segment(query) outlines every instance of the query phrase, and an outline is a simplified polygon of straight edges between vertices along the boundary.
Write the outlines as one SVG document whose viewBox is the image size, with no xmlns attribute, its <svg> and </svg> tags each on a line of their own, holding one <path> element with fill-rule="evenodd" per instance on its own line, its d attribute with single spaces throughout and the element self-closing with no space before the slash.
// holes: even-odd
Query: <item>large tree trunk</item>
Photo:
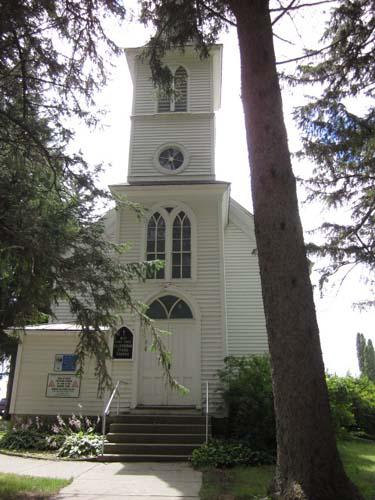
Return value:
<svg viewBox="0 0 375 500">
<path fill-rule="evenodd" d="M 298 208 L 295 179 L 292 171 L 283 116 L 281 96 L 276 69 L 272 30 L 267 0 L 227 0 L 236 18 L 241 58 L 242 97 L 244 108 L 250 164 L 256 235 L 265 312 L 271 359 L 278 443 L 277 470 L 273 488 L 274 498 L 293 500 L 349 500 L 362 498 L 347 477 L 338 454 L 331 418 L 316 316 Z"/>
</svg>

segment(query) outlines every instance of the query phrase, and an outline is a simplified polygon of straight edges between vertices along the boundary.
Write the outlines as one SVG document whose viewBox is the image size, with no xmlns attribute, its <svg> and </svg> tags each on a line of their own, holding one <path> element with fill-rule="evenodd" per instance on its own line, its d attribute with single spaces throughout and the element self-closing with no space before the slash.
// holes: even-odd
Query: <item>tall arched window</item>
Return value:
<svg viewBox="0 0 375 500">
<path fill-rule="evenodd" d="M 155 212 L 149 221 L 147 229 L 147 253 L 146 257 L 147 261 L 158 260 L 165 260 L 165 250 L 166 238 L 165 223 L 164 219 L 159 212 Z M 164 279 L 165 275 L 165 269 L 163 268 L 148 276 L 149 278 Z"/>
<path fill-rule="evenodd" d="M 181 210 L 175 218 L 173 224 L 172 255 L 172 278 L 191 278 L 191 225 L 188 216 Z"/>
<path fill-rule="evenodd" d="M 161 89 L 160 90 L 158 100 L 158 113 L 169 112 L 183 112 L 187 111 L 187 100 L 188 82 L 188 78 L 187 71 L 180 65 L 175 72 L 173 76 L 172 83 L 172 89 L 171 95 L 169 95 Z"/>
<path fill-rule="evenodd" d="M 182 112 L 187 111 L 187 72 L 181 65 L 176 71 L 174 78 L 174 88 L 175 94 L 174 111 L 178 112 Z"/>
</svg>

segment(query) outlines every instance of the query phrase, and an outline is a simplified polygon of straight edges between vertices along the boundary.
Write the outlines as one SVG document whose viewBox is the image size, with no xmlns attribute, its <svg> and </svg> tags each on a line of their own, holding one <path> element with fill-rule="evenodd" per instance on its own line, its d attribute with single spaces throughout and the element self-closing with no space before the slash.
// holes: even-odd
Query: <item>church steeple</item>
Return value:
<svg viewBox="0 0 375 500">
<path fill-rule="evenodd" d="M 216 45 L 211 50 L 210 56 L 204 60 L 199 59 L 192 47 L 186 47 L 185 52 L 174 51 L 167 54 L 163 61 L 169 68 L 173 77 L 173 93 L 171 97 L 155 89 L 147 61 L 143 61 L 138 57 L 142 48 L 127 49 L 126 54 L 134 86 L 128 177 L 129 184 L 191 181 L 204 182 L 215 180 L 214 159 L 215 124 L 215 111 L 220 107 L 222 45 Z"/>
</svg>

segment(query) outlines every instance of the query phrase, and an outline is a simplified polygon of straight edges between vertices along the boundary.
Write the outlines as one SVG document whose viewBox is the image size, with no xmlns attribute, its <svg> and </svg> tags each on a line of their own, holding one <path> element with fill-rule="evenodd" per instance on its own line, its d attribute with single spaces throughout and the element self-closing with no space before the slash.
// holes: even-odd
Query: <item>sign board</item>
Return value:
<svg viewBox="0 0 375 500">
<path fill-rule="evenodd" d="M 65 398 L 75 398 L 79 397 L 80 389 L 80 379 L 77 375 L 69 374 L 61 374 L 49 373 L 47 380 L 46 397 Z"/>
<path fill-rule="evenodd" d="M 131 331 L 125 327 L 121 327 L 117 332 L 114 337 L 113 352 L 113 359 L 132 359 L 133 355 L 133 335 Z"/>
<path fill-rule="evenodd" d="M 55 355 L 54 366 L 54 371 L 60 372 L 71 371 L 76 371 L 76 369 L 77 355 L 73 354 L 57 354 Z"/>
</svg>

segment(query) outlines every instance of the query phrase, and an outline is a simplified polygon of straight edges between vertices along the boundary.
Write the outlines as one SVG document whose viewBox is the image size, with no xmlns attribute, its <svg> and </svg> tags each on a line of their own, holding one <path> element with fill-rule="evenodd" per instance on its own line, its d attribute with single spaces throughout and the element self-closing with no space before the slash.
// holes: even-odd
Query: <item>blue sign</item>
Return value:
<svg viewBox="0 0 375 500">
<path fill-rule="evenodd" d="M 62 367 L 62 371 L 76 371 L 76 369 L 77 355 L 73 354 L 64 354 L 63 356 Z"/>
<path fill-rule="evenodd" d="M 77 355 L 73 354 L 56 354 L 55 356 L 54 371 L 63 372 L 69 372 L 76 371 Z"/>
</svg>

